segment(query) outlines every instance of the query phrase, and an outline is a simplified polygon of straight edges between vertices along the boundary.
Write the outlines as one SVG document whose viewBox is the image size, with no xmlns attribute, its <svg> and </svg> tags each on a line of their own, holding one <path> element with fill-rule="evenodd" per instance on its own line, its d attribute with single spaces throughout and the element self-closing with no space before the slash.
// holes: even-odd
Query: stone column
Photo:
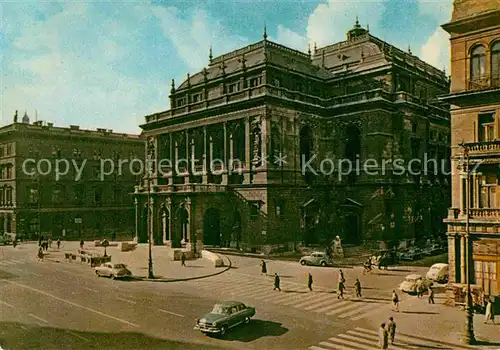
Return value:
<svg viewBox="0 0 500 350">
<path fill-rule="evenodd" d="M 233 171 L 234 147 L 234 143 L 233 134 L 231 131 L 229 138 L 229 153 L 228 168 L 228 172 L 232 172 Z"/>
<path fill-rule="evenodd" d="M 191 221 L 191 200 L 188 196 L 185 200 L 185 208 L 187 212 L 187 220 L 185 238 L 184 236 L 185 242 L 189 242 L 190 241 Z"/>
<path fill-rule="evenodd" d="M 134 198 L 135 212 L 135 239 L 134 237 L 135 242 L 138 242 L 139 240 L 139 218 L 138 205 L 138 201 L 137 197 Z M 136 192 L 138 189 L 136 185 L 136 187 Z"/>
<path fill-rule="evenodd" d="M 172 209 L 171 198 L 166 198 L 165 203 L 165 208 L 168 213 L 167 225 L 169 234 L 168 235 L 167 241 L 171 244 L 172 238 L 172 214 L 173 216 Z"/>
<path fill-rule="evenodd" d="M 251 182 L 251 176 L 250 172 L 251 168 L 251 162 L 250 137 L 250 118 L 246 116 L 245 121 L 245 163 L 244 184 L 250 184 Z"/>
<path fill-rule="evenodd" d="M 186 155 L 187 165 L 186 163 L 187 174 L 184 175 L 184 183 L 187 184 L 190 182 L 190 176 L 189 176 L 191 172 L 190 165 L 190 161 L 189 163 L 190 157 L 190 144 L 189 133 L 187 129 L 185 132 L 185 139 Z"/>
<path fill-rule="evenodd" d="M 473 201 L 472 208 L 480 208 L 481 185 L 480 181 L 481 179 L 477 172 L 474 172 L 472 176 L 473 182 L 473 187 L 471 191 L 472 197 L 473 197 Z"/>
<path fill-rule="evenodd" d="M 213 169 L 211 168 L 214 166 L 213 159 L 213 155 L 214 141 L 212 136 L 210 134 L 208 139 L 209 145 L 209 155 L 208 153 L 209 162 L 207 171 L 208 171 L 211 173 Z"/>
<path fill-rule="evenodd" d="M 223 124 L 223 156 L 224 160 L 222 178 L 222 185 L 227 185 L 228 181 L 228 167 L 227 146 L 228 142 L 227 133 L 227 124 L 225 121 Z"/>
<path fill-rule="evenodd" d="M 457 282 L 456 279 L 457 274 L 456 271 L 456 261 L 457 255 L 456 257 L 455 241 L 456 237 L 451 235 L 447 236 L 448 242 L 448 253 L 449 275 L 449 281 L 452 282 Z"/>
<path fill-rule="evenodd" d="M 203 155 L 202 159 L 203 163 L 203 170 L 202 168 L 203 173 L 202 178 L 202 183 L 207 185 L 208 181 L 207 175 L 208 169 L 208 162 L 207 151 L 208 153 L 207 144 L 207 133 L 206 126 L 203 126 Z"/>
<path fill-rule="evenodd" d="M 459 188 L 460 200 L 459 204 L 460 214 L 463 215 L 465 214 L 465 206 L 464 208 L 465 196 L 464 186 L 465 177 L 463 173 L 460 173 L 459 178 Z"/>
<path fill-rule="evenodd" d="M 179 163 L 178 165 L 179 157 L 179 144 L 176 139 L 174 146 L 174 152 L 173 156 L 174 160 L 173 165 L 173 176 L 177 176 L 178 175 L 177 171 L 179 168 Z"/>
<path fill-rule="evenodd" d="M 465 238 L 466 237 L 462 236 L 460 238 L 460 264 L 461 268 L 460 283 L 466 283 L 466 269 L 465 250 L 466 246 L 465 242 Z"/>
</svg>

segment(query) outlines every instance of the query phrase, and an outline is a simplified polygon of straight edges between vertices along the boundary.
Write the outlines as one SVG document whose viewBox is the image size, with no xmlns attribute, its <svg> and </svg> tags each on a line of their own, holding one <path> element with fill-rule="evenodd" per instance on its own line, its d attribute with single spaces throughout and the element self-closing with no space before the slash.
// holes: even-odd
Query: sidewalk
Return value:
<svg viewBox="0 0 500 350">
<path fill-rule="evenodd" d="M 151 281 L 166 282 L 171 282 L 204 278 L 219 274 L 227 271 L 230 267 L 230 260 L 226 257 L 222 256 L 225 266 L 216 268 L 213 261 L 203 258 L 186 261 L 186 267 L 182 267 L 180 261 L 172 261 L 167 254 L 167 248 L 164 246 L 153 246 L 152 248 L 154 279 L 148 279 L 148 244 L 139 244 L 134 251 L 120 252 L 120 242 L 117 246 L 112 246 L 107 248 L 107 255 L 111 257 L 113 263 L 124 263 L 132 273 L 135 278 Z M 65 258 L 65 253 L 78 254 L 79 242 L 73 241 L 65 241 L 61 243 L 61 247 L 58 251 L 55 241 L 46 253 L 45 258 L 48 260 L 64 263 L 80 264 L 85 265 L 78 256 L 76 261 L 69 262 Z M 84 250 L 92 253 L 96 253 L 102 256 L 104 253 L 104 247 L 95 247 L 93 242 L 85 242 Z"/>
</svg>

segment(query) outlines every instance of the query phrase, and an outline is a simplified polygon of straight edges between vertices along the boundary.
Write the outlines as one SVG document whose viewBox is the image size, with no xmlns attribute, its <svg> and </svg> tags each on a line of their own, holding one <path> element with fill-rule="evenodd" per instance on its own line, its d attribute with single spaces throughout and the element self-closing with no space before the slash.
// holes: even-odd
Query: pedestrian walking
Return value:
<svg viewBox="0 0 500 350">
<path fill-rule="evenodd" d="M 396 329 L 396 324 L 394 321 L 393 317 L 389 317 L 388 330 L 389 339 L 391 344 L 394 344 L 394 341 Z"/>
<path fill-rule="evenodd" d="M 184 266 L 185 268 L 186 264 L 186 258 L 184 253 L 182 253 L 181 256 L 181 266 Z"/>
<path fill-rule="evenodd" d="M 59 238 L 57 240 L 57 247 L 59 250 L 61 242 Z"/>
<path fill-rule="evenodd" d="M 345 283 L 345 280 L 343 271 L 340 268 L 339 273 L 339 282 Z"/>
<path fill-rule="evenodd" d="M 52 239 L 50 238 L 48 238 L 48 247 L 50 247 L 51 249 L 52 243 Z"/>
<path fill-rule="evenodd" d="M 83 250 L 84 244 L 83 238 L 80 242 L 80 249 Z"/>
<path fill-rule="evenodd" d="M 355 283 L 354 286 L 355 291 L 356 295 L 356 297 L 362 297 L 361 292 L 361 284 L 358 278 L 357 278 Z"/>
<path fill-rule="evenodd" d="M 344 282 L 340 281 L 339 281 L 338 285 L 338 289 L 337 293 L 338 295 L 338 299 L 342 298 L 343 300 L 344 298 L 344 293 L 345 287 Z"/>
<path fill-rule="evenodd" d="M 386 326 L 385 323 L 382 323 L 379 329 L 379 341 L 380 349 L 387 349 L 388 347 L 388 332 L 386 328 L 384 327 Z"/>
<path fill-rule="evenodd" d="M 313 279 L 311 273 L 308 273 L 308 287 L 311 292 L 312 290 Z"/>
<path fill-rule="evenodd" d="M 495 324 L 494 315 L 495 317 L 494 312 L 493 305 L 490 299 L 488 297 L 485 314 L 485 319 L 484 323 L 486 324 L 490 319 L 494 325 Z"/>
<path fill-rule="evenodd" d="M 275 273 L 274 278 L 274 289 L 272 290 L 276 290 L 276 289 L 281 292 L 280 283 L 280 278 L 278 274 L 279 273 Z"/>
<path fill-rule="evenodd" d="M 399 298 L 394 289 L 392 292 L 392 296 L 393 310 L 396 310 L 394 311 L 399 312 Z"/>
<path fill-rule="evenodd" d="M 432 287 L 433 286 L 429 286 L 428 291 L 429 295 L 428 296 L 428 303 L 431 304 L 435 304 L 434 297 L 434 291 Z"/>
<path fill-rule="evenodd" d="M 40 246 L 38 250 L 37 256 L 39 260 L 43 260 L 44 253 L 43 252 L 43 248 Z"/>
<path fill-rule="evenodd" d="M 260 266 L 261 266 L 261 275 L 266 275 L 267 277 L 267 265 L 265 261 L 263 259 Z"/>
<path fill-rule="evenodd" d="M 425 291 L 424 287 L 423 282 L 418 282 L 417 287 L 417 297 L 419 298 L 423 298 L 424 293 Z"/>
</svg>

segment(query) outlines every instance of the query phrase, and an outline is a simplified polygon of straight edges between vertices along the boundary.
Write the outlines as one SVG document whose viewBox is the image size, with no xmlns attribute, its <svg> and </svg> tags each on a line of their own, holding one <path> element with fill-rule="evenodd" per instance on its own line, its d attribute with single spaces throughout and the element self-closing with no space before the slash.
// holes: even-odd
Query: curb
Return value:
<svg viewBox="0 0 500 350">
<path fill-rule="evenodd" d="M 230 259 L 226 256 L 218 253 L 214 253 L 220 256 L 223 260 L 227 260 L 227 264 L 225 264 L 224 269 L 211 274 L 192 277 L 184 278 L 174 278 L 170 279 L 166 278 L 156 278 L 150 279 L 146 277 L 134 276 L 130 279 L 141 281 L 156 282 L 161 282 L 165 283 L 172 282 L 178 282 L 194 280 L 200 279 L 207 278 L 219 275 L 227 271 L 232 268 L 232 263 Z M 51 262 L 60 263 L 62 260 L 45 257 L 44 259 Z"/>
<path fill-rule="evenodd" d="M 150 279 L 146 277 L 137 277 L 136 279 L 144 281 L 153 282 L 161 282 L 165 283 L 172 282 L 178 282 L 195 280 L 200 279 L 207 278 L 219 275 L 227 271 L 232 268 L 232 263 L 230 259 L 227 257 L 221 254 L 215 253 L 218 255 L 223 259 L 226 259 L 228 262 L 227 266 L 222 270 L 215 273 L 210 274 L 206 275 L 191 277 L 187 278 L 167 279 L 164 278 L 160 279 Z"/>
</svg>

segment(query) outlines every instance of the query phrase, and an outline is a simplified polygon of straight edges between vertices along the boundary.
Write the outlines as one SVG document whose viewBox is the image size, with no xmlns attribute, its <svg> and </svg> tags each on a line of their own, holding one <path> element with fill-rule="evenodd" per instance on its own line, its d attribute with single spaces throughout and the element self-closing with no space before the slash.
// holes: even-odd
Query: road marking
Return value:
<svg viewBox="0 0 500 350">
<path fill-rule="evenodd" d="M 84 289 L 97 293 L 98 293 L 100 292 L 96 290 L 91 288 L 85 287 L 84 288 Z"/>
<path fill-rule="evenodd" d="M 135 303 L 137 302 L 123 298 L 117 297 L 117 299 L 133 304 L 137 304 Z"/>
<path fill-rule="evenodd" d="M 68 333 L 85 341 L 89 342 L 91 340 L 80 335 L 70 331 L 65 331 Z"/>
<path fill-rule="evenodd" d="M 169 311 L 162 309 L 158 309 L 158 311 L 165 313 L 171 314 L 177 316 L 182 317 L 186 317 L 183 315 L 179 314 Z"/>
<path fill-rule="evenodd" d="M 359 320 L 371 316 L 378 313 L 383 310 L 387 309 L 392 305 L 385 304 L 380 307 L 363 313 L 358 316 L 352 318 L 350 319 L 354 321 Z"/>
<path fill-rule="evenodd" d="M 44 323 L 49 323 L 49 322 L 37 316 L 30 313 L 28 313 L 28 315 Z"/>
<path fill-rule="evenodd" d="M 0 300 L 0 304 L 2 304 L 8 306 L 12 308 L 14 308 L 16 307 L 6 302 Z"/>
<path fill-rule="evenodd" d="M 27 289 L 63 302 L 78 308 L 89 311 L 94 313 L 117 321 L 134 327 L 140 328 L 140 326 L 136 324 L 127 321 L 104 313 L 81 305 L 77 304 L 65 299 L 61 298 L 40 290 L 28 286 L 4 279 L 3 280 L 7 283 L 9 283 L 25 289 Z"/>
<path fill-rule="evenodd" d="M 347 345 L 347 346 L 358 347 L 359 343 L 357 343 L 341 339 L 333 337 L 332 337 L 328 339 L 330 340 L 339 343 Z M 364 344 L 362 348 L 366 350 L 377 350 L 380 348 L 370 347 L 369 347 L 365 345 Z"/>
<path fill-rule="evenodd" d="M 345 305 L 326 313 L 326 315 L 335 315 L 346 311 L 350 309 L 358 306 L 358 304 L 353 302 L 347 302 L 350 304 Z"/>
<path fill-rule="evenodd" d="M 312 350 L 329 350 L 327 349 L 315 346 L 310 346 L 309 349 Z"/>
<path fill-rule="evenodd" d="M 313 310 L 319 307 L 324 307 L 326 305 L 332 305 L 332 301 L 330 300 L 324 300 L 324 301 L 317 303 L 314 304 L 305 308 L 305 310 L 310 311 L 308 310 Z"/>
<path fill-rule="evenodd" d="M 359 314 L 359 312 L 374 308 L 374 306 L 374 305 L 370 303 L 363 306 L 361 306 L 352 311 L 339 315 L 337 316 L 340 318 L 345 318 L 351 316 L 355 316 L 353 315 Z M 380 307 L 377 303 L 375 306 L 376 309 L 379 309 Z"/>
<path fill-rule="evenodd" d="M 330 302 L 335 299 L 333 299 L 331 294 L 316 294 L 316 296 L 312 298 L 309 298 L 309 300 L 302 301 L 299 303 L 294 305 L 290 305 L 296 308 L 300 308 L 317 304 L 319 301 L 323 302 L 328 301 Z M 310 295 L 314 295 L 314 293 L 310 293 Z"/>
</svg>

